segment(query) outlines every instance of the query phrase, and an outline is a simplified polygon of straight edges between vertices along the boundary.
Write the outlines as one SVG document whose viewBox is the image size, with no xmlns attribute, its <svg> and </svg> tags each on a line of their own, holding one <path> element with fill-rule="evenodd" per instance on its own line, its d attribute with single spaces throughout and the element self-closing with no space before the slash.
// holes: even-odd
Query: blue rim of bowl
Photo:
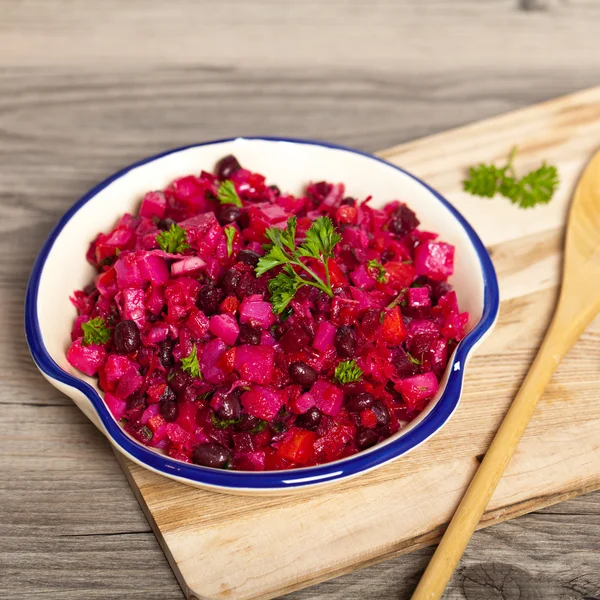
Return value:
<svg viewBox="0 0 600 600">
<path fill-rule="evenodd" d="M 301 139 L 257 136 L 220 139 L 172 149 L 141 160 L 128 166 L 109 177 L 89 191 L 68 210 L 52 230 L 36 259 L 28 285 L 25 304 L 25 325 L 27 342 L 36 365 L 46 376 L 79 390 L 90 400 L 105 429 L 119 448 L 138 462 L 160 473 L 218 489 L 278 491 L 331 482 L 353 476 L 372 469 L 406 453 L 427 440 L 443 426 L 457 407 L 461 393 L 466 359 L 475 345 L 494 324 L 499 308 L 499 292 L 496 274 L 490 257 L 483 243 L 465 218 L 440 194 L 417 177 L 383 159 L 361 151 L 332 143 Z M 435 406 L 423 420 L 405 434 L 393 441 L 347 458 L 322 465 L 283 471 L 251 472 L 219 470 L 181 462 L 146 447 L 129 437 L 114 419 L 97 391 L 87 383 L 61 369 L 50 356 L 43 342 L 37 312 L 37 302 L 40 280 L 48 255 L 55 241 L 67 223 L 81 207 L 93 198 L 104 188 L 133 169 L 171 154 L 197 147 L 220 144 L 237 140 L 265 141 L 317 146 L 353 153 L 384 164 L 412 178 L 433 194 L 442 205 L 446 207 L 466 232 L 479 257 L 484 283 L 484 306 L 481 319 L 457 346 L 452 364 L 460 366 L 450 372 L 445 390 Z"/>
</svg>

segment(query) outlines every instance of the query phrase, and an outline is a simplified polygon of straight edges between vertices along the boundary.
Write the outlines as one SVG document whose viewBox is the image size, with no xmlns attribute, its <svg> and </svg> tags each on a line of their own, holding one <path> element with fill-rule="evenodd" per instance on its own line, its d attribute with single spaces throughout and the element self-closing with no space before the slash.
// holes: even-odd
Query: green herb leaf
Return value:
<svg viewBox="0 0 600 600">
<path fill-rule="evenodd" d="M 293 313 L 294 312 L 292 308 L 288 306 L 280 313 L 280 320 L 284 322 L 290 317 Z"/>
<path fill-rule="evenodd" d="M 490 198 L 499 193 L 521 208 L 530 208 L 540 204 L 546 204 L 551 200 L 559 184 L 559 179 L 557 167 L 543 163 L 541 167 L 529 173 L 520 179 L 515 174 L 513 168 L 513 162 L 516 151 L 516 146 L 511 152 L 507 164 L 501 168 L 491 165 L 482 164 L 470 168 L 468 178 L 463 181 L 464 190 L 474 195 Z"/>
<path fill-rule="evenodd" d="M 367 262 L 368 269 L 372 269 L 376 271 L 376 279 L 378 283 L 383 283 L 387 282 L 387 274 L 385 268 L 378 260 L 374 259 Z"/>
<path fill-rule="evenodd" d="M 241 417 L 237 419 L 229 419 L 231 420 L 224 419 L 220 419 L 214 414 L 216 413 L 211 413 L 211 420 L 214 426 L 220 429 L 224 429 L 230 426 L 241 422 Z"/>
<path fill-rule="evenodd" d="M 288 219 L 286 227 L 284 230 L 276 227 L 271 227 L 265 232 L 265 236 L 270 240 L 273 245 L 281 248 L 282 249 L 287 248 L 290 252 L 294 252 L 296 247 L 295 240 L 297 221 L 297 216 L 293 216 Z"/>
<path fill-rule="evenodd" d="M 285 429 L 285 425 L 286 424 L 281 421 L 275 421 L 271 423 L 271 429 L 277 433 L 281 433 Z"/>
<path fill-rule="evenodd" d="M 149 443 L 152 439 L 154 434 L 153 431 L 147 426 L 145 425 L 138 429 L 136 433 L 141 440 L 142 442 Z"/>
<path fill-rule="evenodd" d="M 299 255 L 320 259 L 332 257 L 334 246 L 341 240 L 341 236 L 336 232 L 330 217 L 318 217 L 306 233 L 306 239 L 299 249 Z"/>
<path fill-rule="evenodd" d="M 469 168 L 469 178 L 463 182 L 464 190 L 474 195 L 491 198 L 499 191 L 499 187 L 506 176 L 506 168 L 499 169 L 492 165 L 481 164 L 476 167 Z"/>
<path fill-rule="evenodd" d="M 182 358 L 182 370 L 184 371 L 193 377 L 200 378 L 202 377 L 200 370 L 199 362 L 197 356 L 197 348 L 194 342 L 191 353 L 186 357 Z"/>
<path fill-rule="evenodd" d="M 406 352 L 406 355 L 409 360 L 412 364 L 419 365 L 423 364 L 422 363 L 422 361 L 414 357 L 408 352 Z"/>
<path fill-rule="evenodd" d="M 277 266 L 286 264 L 290 261 L 290 257 L 286 253 L 280 246 L 273 245 L 269 249 L 266 255 L 260 258 L 255 271 L 258 277 L 262 275 L 269 270 Z"/>
<path fill-rule="evenodd" d="M 280 314 L 284 312 L 288 305 L 295 295 L 298 289 L 304 284 L 302 279 L 300 279 L 290 266 L 286 265 L 281 273 L 269 281 L 268 287 L 271 295 L 270 300 L 275 314 Z"/>
<path fill-rule="evenodd" d="M 340 384 L 344 384 L 359 381 L 363 375 L 363 371 L 358 366 L 355 359 L 341 362 L 336 366 L 334 374 L 334 380 Z"/>
<path fill-rule="evenodd" d="M 389 304 L 385 308 L 389 310 L 392 309 L 396 306 L 405 302 L 405 295 L 407 292 L 408 288 L 402 288 L 394 300 Z M 419 284 L 415 286 L 414 287 L 418 287 L 421 285 Z M 411 287 L 413 287 L 413 283 L 412 285 L 411 283 Z"/>
<path fill-rule="evenodd" d="M 227 251 L 228 256 L 231 256 L 233 251 L 233 243 L 236 233 L 236 228 L 230 225 L 225 227 L 223 231 L 224 231 L 226 237 Z"/>
<path fill-rule="evenodd" d="M 234 185 L 232 181 L 226 180 L 221 183 L 217 192 L 217 198 L 221 204 L 232 204 L 242 208 L 242 203 L 238 195 Z"/>
<path fill-rule="evenodd" d="M 255 434 L 262 432 L 267 426 L 268 422 L 264 420 L 260 420 L 258 424 L 253 428 L 251 429 L 250 433 Z"/>
<path fill-rule="evenodd" d="M 296 217 L 291 217 L 288 221 L 286 229 L 271 227 L 264 234 L 271 243 L 265 245 L 266 252 L 265 256 L 261 257 L 255 270 L 258 277 L 275 267 L 284 266 L 283 270 L 273 279 L 269 283 L 269 289 L 271 293 L 271 302 L 275 313 L 283 312 L 299 288 L 305 285 L 310 285 L 316 287 L 333 298 L 333 292 L 330 282 L 328 260 L 333 254 L 333 247 L 340 241 L 341 237 L 335 230 L 332 221 L 327 217 L 319 217 L 307 231 L 306 240 L 302 245 L 296 247 L 295 237 L 296 231 Z M 323 265 L 326 276 L 325 281 L 302 261 L 300 257 L 309 257 L 319 260 Z"/>
<path fill-rule="evenodd" d="M 110 331 L 107 326 L 103 317 L 96 317 L 84 323 L 81 326 L 84 333 L 83 340 L 83 345 L 87 346 L 93 344 L 97 344 L 101 345 L 106 343 L 110 337 Z"/>
<path fill-rule="evenodd" d="M 170 254 L 181 253 L 190 247 L 187 241 L 187 231 L 174 222 L 169 230 L 160 232 L 156 237 L 156 241 L 161 249 L 162 250 Z"/>
<path fill-rule="evenodd" d="M 555 166 L 549 166 L 544 164 L 536 170 L 531 172 L 517 181 L 511 178 L 504 182 L 501 187 L 500 192 L 521 208 L 530 208 L 540 204 L 545 204 L 550 201 L 559 183 L 559 179 L 557 170 Z"/>
</svg>

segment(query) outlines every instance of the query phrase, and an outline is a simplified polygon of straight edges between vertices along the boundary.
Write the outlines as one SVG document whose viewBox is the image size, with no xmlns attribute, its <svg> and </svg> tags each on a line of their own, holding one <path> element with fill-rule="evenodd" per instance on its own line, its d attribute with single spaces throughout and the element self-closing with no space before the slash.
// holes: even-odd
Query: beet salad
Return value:
<svg viewBox="0 0 600 600">
<path fill-rule="evenodd" d="M 469 314 L 459 311 L 456 295 L 446 281 L 453 271 L 454 247 L 419 229 L 418 216 L 405 204 L 395 199 L 382 209 L 371 208 L 369 200 L 347 196 L 343 183 L 313 182 L 297 197 L 267 183 L 264 176 L 242 168 L 234 156 L 227 156 L 217 164 L 215 174 L 204 172 L 175 180 L 164 190 L 147 192 L 136 215 L 124 214 L 110 233 L 99 233 L 87 252 L 87 259 L 98 271 L 93 281 L 71 298 L 78 312 L 66 360 L 86 375 L 97 377 L 108 410 L 133 438 L 178 460 L 211 467 L 251 471 L 290 469 L 330 462 L 368 449 L 401 429 L 422 411 L 436 392 L 451 352 L 464 335 Z"/>
</svg>

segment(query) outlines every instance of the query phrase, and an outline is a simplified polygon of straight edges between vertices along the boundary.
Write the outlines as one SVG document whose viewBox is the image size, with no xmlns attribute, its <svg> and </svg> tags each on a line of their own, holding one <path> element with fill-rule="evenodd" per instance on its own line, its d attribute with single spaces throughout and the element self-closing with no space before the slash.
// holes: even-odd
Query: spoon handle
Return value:
<svg viewBox="0 0 600 600">
<path fill-rule="evenodd" d="M 494 438 L 481 464 L 469 486 L 441 541 L 425 571 L 413 595 L 411 600 L 435 600 L 441 597 L 504 472 L 507 465 L 512 457 L 541 397 L 557 366 L 572 343 L 572 335 L 565 335 L 564 319 L 555 318 L 536 357 L 532 366 Z"/>
</svg>

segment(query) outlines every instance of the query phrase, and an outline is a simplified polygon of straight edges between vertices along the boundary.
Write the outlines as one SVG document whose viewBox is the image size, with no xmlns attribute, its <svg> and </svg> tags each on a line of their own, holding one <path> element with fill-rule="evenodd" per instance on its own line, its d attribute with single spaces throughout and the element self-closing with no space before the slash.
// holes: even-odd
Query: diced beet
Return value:
<svg viewBox="0 0 600 600">
<path fill-rule="evenodd" d="M 459 341 L 465 336 L 465 327 L 468 321 L 468 313 L 453 313 L 447 316 L 443 328 L 442 326 L 441 333 L 447 338 Z"/>
<path fill-rule="evenodd" d="M 150 345 L 157 344 L 161 342 L 166 339 L 169 333 L 169 327 L 164 323 L 156 323 L 146 334 L 144 343 Z"/>
<path fill-rule="evenodd" d="M 114 266 L 116 274 L 117 283 L 120 289 L 127 288 L 139 288 L 143 286 L 144 280 L 139 270 L 138 259 L 134 253 L 125 253 L 116 262 Z"/>
<path fill-rule="evenodd" d="M 239 470 L 260 471 L 265 470 L 265 456 L 266 454 L 264 450 L 257 450 L 257 451 L 245 453 L 240 453 L 236 455 L 236 465 Z"/>
<path fill-rule="evenodd" d="M 104 401 L 109 409 L 114 418 L 118 421 L 125 416 L 126 409 L 127 405 L 125 401 L 112 394 L 108 391 L 104 396 Z"/>
<path fill-rule="evenodd" d="M 234 447 L 235 452 L 240 453 L 248 453 L 254 451 L 254 448 L 252 436 L 249 432 L 239 432 L 232 435 Z"/>
<path fill-rule="evenodd" d="M 158 404 L 150 404 L 144 411 L 141 417 L 140 421 L 142 424 L 146 424 L 154 417 L 158 415 L 159 416 L 159 412 L 160 408 Z"/>
<path fill-rule="evenodd" d="M 185 323 L 186 325 L 192 332 L 197 338 L 202 338 L 206 334 L 209 329 L 209 319 L 198 309 L 194 308 L 191 312 Z"/>
<path fill-rule="evenodd" d="M 154 315 L 159 315 L 164 307 L 165 301 L 164 289 L 159 286 L 150 285 L 147 289 L 145 293 L 146 308 Z"/>
<path fill-rule="evenodd" d="M 283 403 L 282 393 L 274 389 L 258 385 L 253 385 L 250 390 L 244 393 L 241 398 L 241 401 L 245 411 L 252 416 L 268 421 L 272 421 L 277 415 Z"/>
<path fill-rule="evenodd" d="M 315 405 L 315 400 L 312 394 L 307 392 L 300 395 L 290 402 L 289 407 L 292 412 L 296 414 L 302 414 L 307 412 L 311 408 Z"/>
<path fill-rule="evenodd" d="M 157 447 L 164 448 L 167 444 L 160 444 L 164 441 L 167 442 L 167 423 L 160 414 L 149 419 L 147 425 L 153 433 L 152 446 Z"/>
<path fill-rule="evenodd" d="M 432 370 L 440 377 L 442 375 L 448 360 L 448 341 L 442 338 L 435 341 L 431 346 L 431 360 Z"/>
<path fill-rule="evenodd" d="M 107 359 L 104 368 L 106 380 L 113 390 L 120 380 L 130 368 L 135 368 L 135 365 L 128 357 L 117 354 L 110 354 Z"/>
<path fill-rule="evenodd" d="M 410 288 L 407 290 L 408 300 L 408 306 L 412 308 L 422 308 L 431 306 L 431 300 L 429 294 L 429 289 L 422 287 L 424 288 Z"/>
<path fill-rule="evenodd" d="M 153 254 L 146 254 L 138 258 L 137 264 L 141 277 L 145 280 L 157 285 L 161 285 L 167 282 L 169 278 L 169 272 L 164 258 Z"/>
<path fill-rule="evenodd" d="M 240 373 L 240 377 L 245 380 L 263 384 L 270 382 L 273 370 L 275 353 L 273 347 L 264 346 L 243 345 L 236 347 L 235 364 L 235 368 Z"/>
<path fill-rule="evenodd" d="M 190 433 L 194 433 L 197 427 L 196 420 L 197 407 L 193 402 L 186 401 L 178 403 L 178 414 L 175 422 L 180 425 L 184 429 Z"/>
<path fill-rule="evenodd" d="M 245 297 L 240 306 L 240 324 L 248 324 L 253 327 L 263 329 L 267 329 L 275 323 L 276 318 L 273 312 L 271 304 L 263 300 L 262 295 L 251 295 Z"/>
<path fill-rule="evenodd" d="M 173 444 L 179 447 L 183 446 L 186 442 L 190 440 L 191 438 L 190 434 L 179 425 L 176 423 L 167 423 L 167 435 Z"/>
<path fill-rule="evenodd" d="M 112 267 L 97 276 L 95 282 L 97 289 L 102 296 L 112 299 L 117 294 L 118 290 L 115 267 Z"/>
<path fill-rule="evenodd" d="M 203 351 L 201 361 L 201 372 L 204 378 L 208 383 L 215 384 L 220 384 L 224 378 L 224 373 L 217 365 L 218 362 L 222 355 L 226 352 L 227 348 L 226 344 L 218 338 L 217 338 L 207 343 Z"/>
<path fill-rule="evenodd" d="M 318 327 L 312 344 L 315 349 L 321 352 L 324 352 L 331 348 L 333 349 L 335 336 L 337 330 L 336 327 L 327 321 L 322 321 Z"/>
<path fill-rule="evenodd" d="M 334 425 L 321 437 L 316 440 L 313 445 L 316 454 L 320 457 L 322 462 L 329 462 L 341 458 L 343 452 L 350 441 L 356 434 L 356 428 L 352 426 L 348 426 Z"/>
<path fill-rule="evenodd" d="M 336 386 L 320 379 L 313 386 L 310 391 L 310 395 L 314 398 L 315 404 L 320 411 L 325 414 L 331 416 L 335 416 L 340 412 L 343 402 L 344 396 L 342 390 Z"/>
<path fill-rule="evenodd" d="M 160 191 L 147 192 L 142 202 L 140 209 L 140 216 L 143 217 L 150 218 L 155 217 L 161 220 L 165 214 L 167 207 L 167 202 L 165 194 Z"/>
<path fill-rule="evenodd" d="M 93 376 L 104 363 L 107 356 L 106 350 L 101 346 L 93 344 L 87 346 L 83 344 L 81 339 L 77 339 L 71 345 L 67 353 L 67 361 L 73 366 L 89 376 Z"/>
<path fill-rule="evenodd" d="M 350 273 L 350 279 L 354 285 L 363 290 L 367 291 L 373 288 L 376 284 L 376 280 L 368 273 L 364 264 L 362 264 Z"/>
<path fill-rule="evenodd" d="M 232 346 L 234 345 L 239 334 L 239 327 L 235 318 L 228 314 L 212 315 L 210 319 L 209 329 L 211 333 L 224 341 L 227 345 Z"/>
<path fill-rule="evenodd" d="M 199 257 L 190 256 L 173 263 L 171 266 L 171 275 L 174 277 L 194 273 L 205 267 L 206 263 L 204 260 Z"/>
<path fill-rule="evenodd" d="M 112 259 L 117 255 L 117 251 L 121 251 L 132 248 L 135 242 L 135 233 L 133 229 L 124 225 L 116 228 L 108 235 L 101 234 L 95 243 L 94 252 L 95 264 L 101 264 L 108 259 Z"/>
<path fill-rule="evenodd" d="M 417 275 L 423 275 L 437 281 L 441 281 L 447 279 L 453 272 L 454 250 L 454 246 L 441 242 L 426 241 L 418 245 L 415 251 L 415 267 Z"/>
<path fill-rule="evenodd" d="M 121 291 L 121 312 L 123 320 L 131 320 L 136 322 L 139 327 L 143 327 L 145 323 L 145 299 L 143 290 L 132 288 L 126 288 Z"/>
<path fill-rule="evenodd" d="M 133 365 L 123 374 L 118 383 L 115 392 L 116 396 L 124 400 L 139 390 L 142 384 L 143 378 L 138 372 L 136 367 Z"/>
<path fill-rule="evenodd" d="M 279 341 L 280 345 L 284 352 L 291 354 L 303 350 L 310 342 L 311 336 L 305 328 L 300 326 L 293 326 L 286 331 Z"/>
<path fill-rule="evenodd" d="M 402 395 L 409 407 L 422 409 L 425 400 L 430 399 L 438 391 L 438 382 L 437 378 L 433 372 L 428 372 L 422 374 L 413 376 L 402 380 L 394 386 Z"/>
</svg>

